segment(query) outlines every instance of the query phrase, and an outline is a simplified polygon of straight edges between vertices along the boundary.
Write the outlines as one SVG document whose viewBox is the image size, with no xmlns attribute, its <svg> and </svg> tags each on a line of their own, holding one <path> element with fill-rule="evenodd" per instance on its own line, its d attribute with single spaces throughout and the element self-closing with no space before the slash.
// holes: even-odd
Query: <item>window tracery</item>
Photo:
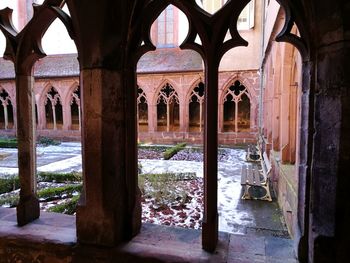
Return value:
<svg viewBox="0 0 350 263">
<path fill-rule="evenodd" d="M 11 98 L 7 91 L 5 89 L 1 89 L 0 92 L 0 103 L 2 106 L 0 113 L 0 127 L 1 127 L 6 130 L 12 128 L 13 126 L 13 110 Z"/>
<path fill-rule="evenodd" d="M 175 32 L 174 31 L 175 21 L 174 16 L 175 12 L 174 7 L 173 5 L 169 5 L 159 16 L 157 19 L 157 47 L 171 47 L 175 45 L 174 40 L 174 36 Z"/>
<path fill-rule="evenodd" d="M 139 131 L 147 131 L 148 127 L 148 109 L 147 98 L 145 93 L 142 88 L 138 88 L 137 107 L 137 117 L 138 121 Z"/>
<path fill-rule="evenodd" d="M 189 101 L 189 121 L 190 131 L 193 130 L 197 130 L 197 126 L 199 126 L 198 128 L 199 132 L 202 132 L 204 115 L 204 84 L 205 83 L 201 82 L 191 91 L 191 93 Z"/>
<path fill-rule="evenodd" d="M 79 129 L 80 131 L 81 115 L 80 94 L 80 86 L 77 86 L 73 92 L 72 92 L 70 104 L 71 106 L 71 128 L 74 129 Z"/>
<path fill-rule="evenodd" d="M 164 87 L 160 91 L 157 98 L 157 117 L 158 129 L 162 130 L 163 127 L 166 127 L 166 131 L 169 132 L 170 130 L 174 131 L 178 129 L 179 123 L 179 101 L 177 92 L 174 89 L 169 83 L 166 83 Z"/>
<path fill-rule="evenodd" d="M 236 132 L 249 130 L 250 126 L 250 102 L 249 95 L 248 91 L 246 87 L 242 85 L 240 81 L 236 80 L 225 92 L 223 103 L 224 103 L 224 131 L 232 131 Z"/>
<path fill-rule="evenodd" d="M 54 87 L 50 87 L 52 88 L 47 92 L 46 96 L 45 105 L 46 123 L 46 127 L 49 128 L 53 128 L 53 130 L 57 130 L 58 127 L 63 124 L 62 107 L 60 95 Z"/>
</svg>

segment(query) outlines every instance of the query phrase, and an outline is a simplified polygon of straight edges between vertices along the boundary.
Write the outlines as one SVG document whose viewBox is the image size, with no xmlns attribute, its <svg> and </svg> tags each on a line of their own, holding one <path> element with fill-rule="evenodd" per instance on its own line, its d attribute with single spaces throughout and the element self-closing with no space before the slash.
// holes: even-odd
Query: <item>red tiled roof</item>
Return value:
<svg viewBox="0 0 350 263">
<path fill-rule="evenodd" d="M 201 57 L 197 52 L 190 50 L 181 50 L 178 48 L 165 48 L 150 52 L 149 52 L 142 57 L 139 61 L 137 68 L 138 73 L 166 72 L 189 71 L 199 71 L 203 70 L 203 66 Z M 38 61 L 34 67 L 34 76 L 39 78 L 79 76 L 79 66 L 77 58 L 77 54 L 65 54 L 63 55 L 50 55 Z M 12 62 L 0 58 L 0 79 L 14 79 L 14 67 Z"/>
<path fill-rule="evenodd" d="M 201 56 L 197 52 L 190 50 L 181 50 L 178 48 L 162 48 L 155 51 L 149 52 L 142 56 L 138 63 L 137 70 L 138 73 L 166 72 L 189 71 L 203 71 L 203 65 Z"/>
<path fill-rule="evenodd" d="M 58 77 L 79 76 L 79 66 L 77 58 L 77 54 L 65 54 L 63 55 L 56 55 L 48 56 L 38 61 L 34 66 L 34 76 L 40 78 L 54 77 Z M 0 58 L 0 79 L 14 79 L 15 76 L 13 63 L 2 58 Z"/>
</svg>

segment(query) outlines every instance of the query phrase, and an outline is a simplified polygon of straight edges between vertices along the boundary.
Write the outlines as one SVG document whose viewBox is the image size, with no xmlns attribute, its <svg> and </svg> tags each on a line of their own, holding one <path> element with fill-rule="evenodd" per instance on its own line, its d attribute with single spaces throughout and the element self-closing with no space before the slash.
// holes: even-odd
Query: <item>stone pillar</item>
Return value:
<svg viewBox="0 0 350 263">
<path fill-rule="evenodd" d="M 219 102 L 218 105 L 218 130 L 219 132 L 223 132 L 223 120 L 224 106 L 222 102 Z"/>
<path fill-rule="evenodd" d="M 205 250 L 212 252 L 215 250 L 218 239 L 218 231 L 217 192 L 217 173 L 218 169 L 217 165 L 218 129 L 218 66 L 214 58 L 210 58 L 205 61 L 205 80 L 206 85 L 205 94 L 205 111 L 204 148 L 204 209 L 202 229 L 202 245 Z"/>
<path fill-rule="evenodd" d="M 46 125 L 46 116 L 45 103 L 46 102 L 42 101 L 42 104 L 37 104 L 38 116 L 38 129 L 42 130 L 47 128 Z M 40 100 L 39 103 L 41 102 Z"/>
<path fill-rule="evenodd" d="M 21 186 L 20 195 L 20 199 L 17 208 L 17 220 L 19 227 L 38 218 L 40 214 L 39 202 L 36 195 L 36 146 L 34 101 L 33 91 L 34 83 L 34 77 L 30 76 L 16 75 L 16 94 L 17 116 L 17 128 L 18 150 L 18 159 L 19 177 Z"/>
<path fill-rule="evenodd" d="M 181 100 L 183 101 L 179 101 L 179 117 L 180 127 L 180 132 L 186 132 L 188 125 L 188 120 L 186 123 L 186 108 L 185 103 L 189 104 L 183 99 Z M 179 97 L 179 100 L 181 99 Z"/>
<path fill-rule="evenodd" d="M 69 101 L 68 102 L 62 101 L 62 107 L 63 125 L 63 130 L 67 131 L 67 130 L 71 129 L 72 124 L 71 115 L 71 105 Z"/>
<path fill-rule="evenodd" d="M 283 84 L 281 96 L 281 103 L 280 108 L 281 106 L 280 127 L 280 143 L 281 157 L 281 161 L 284 163 L 288 163 L 290 160 L 290 146 L 289 142 L 290 136 L 290 121 L 292 117 L 295 118 L 295 116 L 291 116 L 290 111 L 290 89 L 292 88 L 289 84 L 284 81 Z"/>
<path fill-rule="evenodd" d="M 311 86 L 315 83 L 313 78 L 315 69 L 312 62 L 308 61 L 303 63 L 302 89 L 300 102 L 301 108 L 299 134 L 298 173 L 298 203 L 297 222 L 295 222 L 295 239 L 298 249 L 297 248 L 298 259 L 302 262 L 307 262 L 308 252 L 308 242 L 309 220 L 309 208 L 310 202 L 309 198 L 310 192 L 310 174 L 311 160 L 312 138 L 313 136 L 309 129 L 313 126 L 313 96 Z"/>
<path fill-rule="evenodd" d="M 130 209 L 131 200 L 135 199 L 135 189 L 130 192 L 128 181 L 137 179 L 126 173 L 135 165 L 133 173 L 136 173 L 136 163 L 135 159 L 130 164 L 126 163 L 131 158 L 136 158 L 136 98 L 133 105 L 135 109 L 127 111 L 127 100 L 124 83 L 125 77 L 121 71 L 105 69 L 86 69 L 81 72 L 81 83 L 83 128 L 82 132 L 83 156 L 84 192 L 79 203 L 77 211 L 77 233 L 78 241 L 82 243 L 105 245 L 110 246 L 131 238 L 133 230 L 131 221 L 135 220 Z M 129 117 L 132 121 L 130 125 L 133 129 L 127 127 Z"/>
<path fill-rule="evenodd" d="M 149 104 L 148 107 L 148 130 L 149 132 L 153 132 L 157 131 L 157 105 Z"/>
<path fill-rule="evenodd" d="M 275 95 L 272 102 L 272 142 L 273 150 L 275 151 L 279 151 L 280 149 L 280 105 L 280 100 L 279 95 Z"/>
<path fill-rule="evenodd" d="M 350 66 L 350 51 L 348 41 L 333 39 L 317 51 L 317 73 L 316 80 L 314 128 L 311 176 L 311 198 L 309 236 L 309 262 L 333 262 L 335 258 L 337 262 L 344 262 L 348 260 L 350 225 L 350 209 L 348 197 L 350 181 L 349 173 L 350 151 L 350 124 L 349 120 L 350 112 L 350 78 L 348 73 Z"/>
<path fill-rule="evenodd" d="M 296 158 L 297 136 L 298 131 L 297 130 L 297 121 L 299 118 L 299 113 L 300 113 L 298 109 L 299 108 L 298 99 L 298 89 L 300 89 L 301 88 L 296 85 L 291 85 L 290 89 L 290 106 L 289 113 L 290 111 L 289 117 L 290 115 L 289 124 L 289 135 L 290 133 L 289 140 L 289 160 L 292 165 L 296 162 Z"/>
<path fill-rule="evenodd" d="M 189 118 L 190 118 L 189 113 L 189 99 L 188 101 L 185 97 L 183 105 L 183 115 L 184 129 L 183 131 L 187 133 L 190 131 Z"/>
<path fill-rule="evenodd" d="M 7 102 L 5 105 L 5 101 L 2 106 L 3 106 L 4 114 L 4 119 L 5 123 L 4 128 L 6 131 L 8 128 L 8 117 Z"/>
</svg>

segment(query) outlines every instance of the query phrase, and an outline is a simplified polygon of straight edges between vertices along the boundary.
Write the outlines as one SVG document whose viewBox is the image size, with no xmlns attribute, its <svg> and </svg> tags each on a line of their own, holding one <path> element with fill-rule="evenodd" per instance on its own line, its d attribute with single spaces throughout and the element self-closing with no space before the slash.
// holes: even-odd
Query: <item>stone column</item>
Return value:
<svg viewBox="0 0 350 263">
<path fill-rule="evenodd" d="M 273 150 L 275 151 L 279 151 L 280 149 L 280 100 L 279 95 L 275 95 L 272 102 L 272 142 Z"/>
<path fill-rule="evenodd" d="M 156 131 L 157 129 L 157 105 L 149 104 L 148 107 L 148 131 L 151 132 L 151 133 Z"/>
<path fill-rule="evenodd" d="M 285 80 L 287 81 L 283 81 L 283 84 L 281 96 L 281 103 L 280 108 L 281 106 L 280 127 L 280 139 L 281 161 L 284 163 L 288 163 L 290 160 L 290 143 L 289 145 L 290 133 L 291 117 L 292 117 L 290 113 L 290 89 L 292 88 L 289 84 L 289 80 Z"/>
<path fill-rule="evenodd" d="M 55 105 L 53 101 L 51 101 L 52 105 L 53 120 L 53 130 L 57 130 L 57 123 L 56 116 Z"/>
<path fill-rule="evenodd" d="M 66 102 L 63 102 L 62 100 L 62 108 L 63 126 L 63 130 L 67 131 L 67 130 L 71 129 L 72 124 L 71 115 L 71 106 L 70 101 Z"/>
<path fill-rule="evenodd" d="M 83 160 L 84 192 L 79 203 L 77 211 L 77 233 L 78 241 L 82 243 L 105 245 L 110 246 L 131 238 L 130 216 L 132 216 L 129 205 L 131 196 L 136 192 L 129 192 L 127 181 L 131 180 L 127 178 L 127 169 L 133 164 L 127 164 L 127 160 L 132 157 L 136 159 L 136 150 L 136 107 L 132 112 L 128 112 L 126 108 L 127 100 L 125 92 L 123 72 L 115 70 L 101 69 L 86 69 L 81 72 L 81 85 L 83 121 L 82 139 L 83 145 Z M 130 127 L 127 134 L 127 129 L 128 118 L 134 120 L 133 131 Z M 136 168 L 136 162 L 132 161 Z"/>
<path fill-rule="evenodd" d="M 8 128 L 8 116 L 7 103 L 3 102 L 4 118 L 5 123 L 4 128 L 6 131 Z"/>
<path fill-rule="evenodd" d="M 19 226 L 24 225 L 39 217 L 40 213 L 39 202 L 36 195 L 36 151 L 35 120 L 33 88 L 34 86 L 34 77 L 32 76 L 16 75 L 16 94 L 17 116 L 17 128 L 18 150 L 18 159 L 19 177 L 21 186 L 20 195 L 20 199 L 17 208 L 17 221 Z"/>
<path fill-rule="evenodd" d="M 299 113 L 298 106 L 299 106 L 297 98 L 298 94 L 298 89 L 300 89 L 301 88 L 294 84 L 290 86 L 291 90 L 290 91 L 290 106 L 289 113 L 290 111 L 289 117 L 290 115 L 289 126 L 289 135 L 290 133 L 289 140 L 289 160 L 292 165 L 296 162 L 296 157 L 297 137 L 297 132 L 298 134 L 297 127 L 297 121 L 299 118 Z"/>
<path fill-rule="evenodd" d="M 311 195 L 309 235 L 309 261 L 314 262 L 333 262 L 335 257 L 339 263 L 348 260 L 350 226 L 349 228 L 350 210 L 348 197 L 350 181 L 349 172 L 350 150 L 350 124 L 349 120 L 350 112 L 350 79 L 349 75 L 350 61 L 350 52 L 348 40 L 332 39 L 330 44 L 327 40 L 327 45 L 323 45 L 318 51 L 315 99 L 314 126 L 311 176 Z"/>
<path fill-rule="evenodd" d="M 205 60 L 205 80 L 206 85 L 205 94 L 205 110 L 204 147 L 204 209 L 202 229 L 202 245 L 204 249 L 211 252 L 215 250 L 218 239 L 218 226 L 217 197 L 217 173 L 218 169 L 217 165 L 218 129 L 218 64 L 213 57 Z"/>
<path fill-rule="evenodd" d="M 185 133 L 188 128 L 187 129 L 189 122 L 187 121 L 186 123 L 186 109 L 188 106 L 186 107 L 185 104 L 186 102 L 183 98 L 181 102 L 179 97 L 179 116 L 180 128 L 180 132 L 181 132 Z M 188 104 L 188 102 L 186 103 Z"/>
</svg>

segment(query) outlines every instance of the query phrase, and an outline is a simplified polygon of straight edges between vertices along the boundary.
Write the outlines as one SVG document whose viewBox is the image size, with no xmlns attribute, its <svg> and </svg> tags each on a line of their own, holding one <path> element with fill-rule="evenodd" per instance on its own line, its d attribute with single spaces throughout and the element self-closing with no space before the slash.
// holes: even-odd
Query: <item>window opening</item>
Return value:
<svg viewBox="0 0 350 263">
<path fill-rule="evenodd" d="M 147 98 L 145 93 L 142 88 L 138 88 L 138 92 L 137 105 L 138 128 L 140 132 L 147 132 L 148 130 L 148 109 Z"/>
<path fill-rule="evenodd" d="M 46 123 L 46 128 L 49 129 L 57 130 L 58 129 L 62 129 L 63 121 L 62 107 L 60 95 L 54 87 L 51 87 L 51 88 L 46 95 L 45 105 Z"/>
<path fill-rule="evenodd" d="M 174 89 L 169 83 L 166 83 L 160 91 L 158 95 L 157 102 L 157 123 L 158 131 L 167 131 L 167 132 L 179 130 L 179 101 L 177 92 Z"/>
<path fill-rule="evenodd" d="M 235 132 L 246 131 L 250 130 L 250 101 L 248 96 L 248 92 L 245 86 L 241 85 L 240 81 L 236 81 L 226 90 L 224 100 L 224 131 L 227 132 L 231 131 Z"/>
<path fill-rule="evenodd" d="M 71 107 L 70 105 L 71 111 L 71 129 L 74 130 L 80 130 L 81 124 L 80 126 L 81 120 L 81 115 L 80 96 L 80 86 L 77 86 L 75 90 L 72 92 L 71 103 Z"/>
<path fill-rule="evenodd" d="M 175 33 L 174 28 L 175 24 L 174 17 L 174 6 L 170 5 L 159 15 L 159 16 L 156 21 L 157 38 L 157 42 L 156 46 L 160 48 L 163 47 L 171 47 L 175 46 L 175 37 L 174 39 Z"/>
<path fill-rule="evenodd" d="M 11 98 L 5 89 L 2 89 L 0 92 L 0 118 L 0 129 L 6 129 L 4 130 L 12 129 L 14 125 L 13 112 L 13 108 L 11 100 Z"/>
<path fill-rule="evenodd" d="M 204 84 L 205 83 L 201 82 L 192 90 L 190 97 L 189 104 L 189 131 L 196 132 L 202 132 L 204 121 Z"/>
</svg>

